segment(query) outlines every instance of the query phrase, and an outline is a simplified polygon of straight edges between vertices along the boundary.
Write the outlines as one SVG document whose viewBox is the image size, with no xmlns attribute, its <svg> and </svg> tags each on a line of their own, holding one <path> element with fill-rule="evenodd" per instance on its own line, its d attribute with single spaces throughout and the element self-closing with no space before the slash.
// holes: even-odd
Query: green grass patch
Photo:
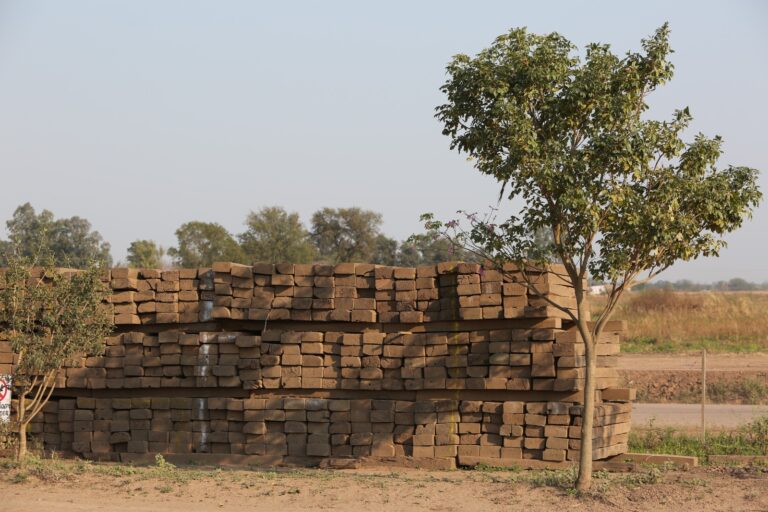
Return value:
<svg viewBox="0 0 768 512">
<path fill-rule="evenodd" d="M 665 454 L 672 455 L 697 456 L 703 464 L 708 463 L 710 455 L 748 455 L 763 456 L 768 455 L 768 414 L 748 424 L 735 431 L 710 434 L 704 441 L 699 435 L 683 433 L 670 428 L 663 429 L 655 428 L 644 431 L 634 431 L 630 433 L 629 448 L 631 452 Z"/>
</svg>

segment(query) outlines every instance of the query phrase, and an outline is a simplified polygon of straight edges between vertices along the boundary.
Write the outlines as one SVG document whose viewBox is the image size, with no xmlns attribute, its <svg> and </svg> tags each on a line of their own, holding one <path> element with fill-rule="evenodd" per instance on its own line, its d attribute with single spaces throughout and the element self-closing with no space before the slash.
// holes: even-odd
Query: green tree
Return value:
<svg viewBox="0 0 768 512">
<path fill-rule="evenodd" d="M 380 233 L 380 227 L 382 220 L 381 214 L 371 211 L 355 207 L 338 209 L 324 208 L 314 213 L 312 219 L 311 237 L 319 254 L 320 258 L 332 263 L 347 262 L 371 262 L 375 256 L 377 249 L 377 240 Z"/>
<path fill-rule="evenodd" d="M 130 245 L 128 249 L 128 255 L 127 259 L 130 267 L 138 268 L 155 269 L 162 267 L 162 259 L 166 252 L 165 249 L 158 245 L 153 240 L 135 240 Z"/>
<path fill-rule="evenodd" d="M 369 262 L 382 265 L 394 266 L 398 264 L 398 251 L 399 245 L 397 240 L 390 238 L 383 234 L 378 234 L 375 240 L 375 248 L 374 253 Z"/>
<path fill-rule="evenodd" d="M 51 397 L 56 385 L 56 376 L 64 363 L 74 358 L 97 355 L 103 352 L 106 337 L 112 329 L 112 314 L 106 303 L 110 291 L 101 279 L 103 268 L 93 263 L 81 271 L 62 271 L 50 266 L 34 267 L 31 260 L 13 255 L 9 256 L 7 267 L 0 277 L 0 324 L 17 358 L 12 377 L 13 388 L 18 398 L 16 421 L 19 437 L 17 459 L 23 460 L 27 452 L 27 427 Z"/>
<path fill-rule="evenodd" d="M 33 258 L 38 254 L 51 254 L 55 266 L 75 268 L 86 268 L 92 260 L 108 266 L 112 264 L 109 243 L 105 242 L 97 231 L 93 231 L 89 222 L 85 219 L 76 216 L 69 218 L 56 219 L 51 211 L 45 210 L 37 214 L 30 203 L 26 203 L 16 208 L 12 218 L 6 223 L 9 240 L 0 244 L 0 265 L 6 264 L 11 252 L 16 250 L 18 256 Z"/>
<path fill-rule="evenodd" d="M 308 263 L 313 261 L 315 252 L 308 232 L 301 223 L 298 213 L 289 213 L 280 207 L 265 207 L 256 212 L 250 212 L 246 219 L 247 230 L 239 236 L 240 243 L 245 254 L 250 261 Z"/>
<path fill-rule="evenodd" d="M 474 261 L 478 259 L 475 254 L 456 244 L 443 234 L 432 231 L 425 234 L 411 236 L 399 246 L 397 260 L 397 265 L 412 267 L 424 265 L 431 265 L 442 262 L 451 261 Z"/>
<path fill-rule="evenodd" d="M 176 234 L 178 242 L 178 247 L 169 248 L 168 253 L 177 265 L 184 267 L 207 267 L 212 265 L 214 261 L 229 261 L 239 263 L 245 263 L 246 259 L 241 247 L 228 231 L 218 223 L 209 223 L 193 221 L 184 224 L 177 229 Z"/>
<path fill-rule="evenodd" d="M 721 236 L 739 227 L 761 200 L 756 170 L 745 167 L 716 168 L 722 145 L 721 139 L 697 135 L 691 143 L 680 138 L 692 119 L 688 108 L 676 111 L 667 122 L 646 118 L 646 96 L 671 78 L 673 67 L 669 60 L 668 28 L 666 24 L 641 43 L 644 50 L 615 56 L 605 44 L 589 44 L 582 58 L 575 54 L 575 46 L 558 34 L 536 35 L 519 28 L 498 37 L 492 45 L 474 57 L 457 54 L 447 68 L 449 77 L 441 89 L 447 96 L 447 102 L 437 108 L 436 116 L 444 125 L 443 133 L 451 138 L 451 147 L 470 156 L 477 170 L 499 180 L 502 198 L 522 198 L 524 205 L 518 213 L 502 221 L 469 215 L 467 228 L 457 220 L 444 224 L 426 216 L 428 228 L 443 229 L 457 241 L 498 263 L 517 262 L 530 289 L 537 293 L 523 266 L 535 243 L 535 233 L 543 227 L 551 231 L 553 247 L 574 289 L 577 310 L 561 308 L 578 330 L 585 346 L 586 370 L 578 489 L 587 489 L 591 484 L 593 415 L 595 403 L 595 343 L 624 291 L 635 283 L 652 278 L 677 261 L 717 255 L 724 244 Z M 611 284 L 611 291 L 604 310 L 589 323 L 584 284 L 588 275 Z"/>
</svg>

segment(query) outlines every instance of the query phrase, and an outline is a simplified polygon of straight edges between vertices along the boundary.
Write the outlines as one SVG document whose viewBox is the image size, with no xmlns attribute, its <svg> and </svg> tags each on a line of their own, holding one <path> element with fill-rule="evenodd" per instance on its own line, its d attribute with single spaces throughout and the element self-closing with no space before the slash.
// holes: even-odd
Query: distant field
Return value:
<svg viewBox="0 0 768 512">
<path fill-rule="evenodd" d="M 615 311 L 613 319 L 628 321 L 628 335 L 622 343 L 622 352 L 682 352 L 706 349 L 713 352 L 757 352 L 768 351 L 768 292 L 677 292 L 665 290 L 646 290 L 626 294 Z M 605 303 L 606 296 L 592 296 L 590 300 L 593 318 Z"/>
</svg>

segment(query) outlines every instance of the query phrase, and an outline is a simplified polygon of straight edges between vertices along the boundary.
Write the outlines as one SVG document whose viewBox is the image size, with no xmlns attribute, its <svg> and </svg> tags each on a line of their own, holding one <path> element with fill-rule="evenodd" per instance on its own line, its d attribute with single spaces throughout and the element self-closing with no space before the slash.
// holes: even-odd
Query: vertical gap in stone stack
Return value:
<svg viewBox="0 0 768 512">
<path fill-rule="evenodd" d="M 210 419 L 207 398 L 193 398 L 193 420 L 198 428 L 199 432 L 199 439 L 196 450 L 197 453 L 209 453 L 209 446 L 208 442 L 210 431 Z"/>
<path fill-rule="evenodd" d="M 214 286 L 214 274 L 212 270 L 208 269 L 199 269 L 198 273 L 199 275 L 200 302 L 199 311 L 199 321 L 204 322 L 212 320 L 215 295 Z"/>
<path fill-rule="evenodd" d="M 198 347 L 198 353 L 197 364 L 195 368 L 196 387 L 207 387 L 212 374 L 212 358 L 211 353 L 212 341 L 216 339 L 215 333 L 200 333 L 200 344 Z M 199 438 L 196 449 L 197 453 L 207 453 L 209 450 L 208 440 L 210 431 L 208 401 L 207 398 L 193 398 L 193 420 L 199 432 Z"/>
</svg>

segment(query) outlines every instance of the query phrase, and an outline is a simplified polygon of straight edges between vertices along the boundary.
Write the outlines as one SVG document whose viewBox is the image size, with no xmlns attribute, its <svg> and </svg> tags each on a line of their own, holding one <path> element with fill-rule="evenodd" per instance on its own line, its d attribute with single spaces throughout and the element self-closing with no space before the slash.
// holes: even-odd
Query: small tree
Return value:
<svg viewBox="0 0 768 512">
<path fill-rule="evenodd" d="M 480 172 L 493 176 L 502 184 L 500 198 L 523 198 L 524 204 L 518 214 L 497 223 L 494 214 L 484 217 L 469 214 L 469 228 L 455 221 L 444 224 L 426 216 L 427 228 L 444 230 L 449 236 L 502 267 L 508 262 L 515 263 L 521 277 L 535 295 L 539 292 L 524 263 L 537 253 L 537 232 L 543 228 L 551 232 L 551 246 L 575 292 L 575 311 L 553 302 L 576 326 L 584 343 L 586 363 L 579 471 L 576 487 L 582 491 L 590 487 L 592 466 L 592 432 L 595 401 L 596 342 L 624 291 L 638 282 L 652 278 L 677 261 L 716 255 L 725 244 L 720 236 L 739 227 L 761 200 L 756 170 L 744 167 L 715 168 L 721 152 L 721 139 L 699 135 L 689 144 L 680 139 L 691 118 L 688 108 L 676 111 L 669 122 L 644 119 L 647 95 L 672 77 L 672 65 L 669 61 L 668 28 L 666 24 L 642 44 L 643 52 L 616 57 L 606 45 L 588 44 L 582 63 L 571 43 L 557 33 L 541 36 L 517 28 L 502 36 L 475 57 L 457 54 L 447 68 L 449 78 L 442 88 L 448 102 L 438 107 L 436 116 L 444 125 L 443 133 L 451 137 L 451 147 L 468 154 Z M 584 282 L 588 276 L 611 284 L 606 307 L 589 323 Z M 548 259 L 542 255 L 533 259 L 544 266 Z"/>
<path fill-rule="evenodd" d="M 27 452 L 27 426 L 42 409 L 50 398 L 56 386 L 56 375 L 65 363 L 78 356 L 90 356 L 102 353 L 106 337 L 113 327 L 111 313 L 106 303 L 110 290 L 101 280 L 102 270 L 93 264 L 81 271 L 66 271 L 48 267 L 32 267 L 29 260 L 13 255 L 8 261 L 8 267 L 0 276 L 0 326 L 5 333 L 17 358 L 13 371 L 13 388 L 18 398 L 16 421 L 19 437 L 17 457 L 22 460 Z"/>
</svg>

